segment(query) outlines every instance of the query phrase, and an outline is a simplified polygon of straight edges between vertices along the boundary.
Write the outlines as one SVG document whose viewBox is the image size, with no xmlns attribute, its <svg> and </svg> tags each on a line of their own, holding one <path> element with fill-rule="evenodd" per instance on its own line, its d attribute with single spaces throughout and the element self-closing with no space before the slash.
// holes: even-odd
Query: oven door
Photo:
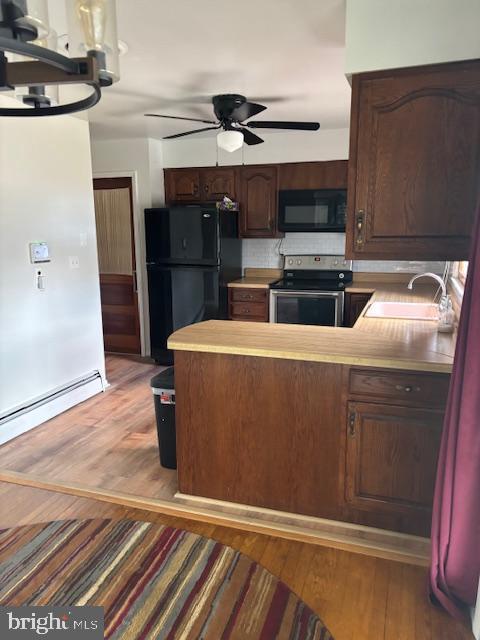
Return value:
<svg viewBox="0 0 480 640">
<path fill-rule="evenodd" d="M 343 322 L 344 302 L 344 292 L 340 291 L 321 292 L 317 291 L 300 291 L 270 290 L 270 322 L 280 323 L 327 326 L 342 326 Z"/>
</svg>

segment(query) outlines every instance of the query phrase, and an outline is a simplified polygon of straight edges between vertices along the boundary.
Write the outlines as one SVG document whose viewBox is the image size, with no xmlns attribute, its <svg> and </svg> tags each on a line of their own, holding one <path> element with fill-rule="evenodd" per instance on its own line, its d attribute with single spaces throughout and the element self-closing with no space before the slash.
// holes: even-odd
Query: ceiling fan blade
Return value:
<svg viewBox="0 0 480 640">
<path fill-rule="evenodd" d="M 276 103 L 285 102 L 292 99 L 291 98 L 291 97 L 288 98 L 284 96 L 273 96 L 269 95 L 271 96 L 257 96 L 251 97 L 249 101 L 251 101 L 257 103 Z"/>
<path fill-rule="evenodd" d="M 317 122 L 305 122 L 283 121 L 254 121 L 252 122 L 245 123 L 247 127 L 256 128 L 287 129 L 292 130 L 296 130 L 315 131 L 320 128 L 320 124 Z"/>
<path fill-rule="evenodd" d="M 179 138 L 185 136 L 205 131 L 220 129 L 221 128 L 220 124 L 219 126 L 203 128 L 177 134 L 175 134 L 163 137 L 164 140 Z"/>
<path fill-rule="evenodd" d="M 260 104 L 249 102 L 245 102 L 239 106 L 232 111 L 231 116 L 233 120 L 240 122 L 252 117 L 265 110 L 267 107 Z"/>
<path fill-rule="evenodd" d="M 199 122 L 207 124 L 219 124 L 215 121 L 201 119 L 185 117 L 180 117 L 167 115 L 148 113 L 145 114 L 145 116 L 151 117 L 155 117 L 173 119 L 183 120 L 186 121 Z"/>
<path fill-rule="evenodd" d="M 254 145 L 259 144 L 264 142 L 265 141 L 258 136 L 247 129 L 245 128 L 240 128 L 237 130 L 240 130 L 243 134 L 244 138 L 244 142 L 248 145 Z"/>
</svg>

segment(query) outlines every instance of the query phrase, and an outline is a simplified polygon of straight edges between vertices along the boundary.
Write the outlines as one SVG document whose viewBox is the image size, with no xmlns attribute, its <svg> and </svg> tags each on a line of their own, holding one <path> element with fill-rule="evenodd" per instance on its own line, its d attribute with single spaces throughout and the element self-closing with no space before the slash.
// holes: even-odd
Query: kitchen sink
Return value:
<svg viewBox="0 0 480 640">
<path fill-rule="evenodd" d="M 408 319 L 413 320 L 426 320 L 435 321 L 439 319 L 438 304 L 426 303 L 390 302 L 382 302 L 378 301 L 371 304 L 365 313 L 365 317 L 374 318 Z"/>
</svg>

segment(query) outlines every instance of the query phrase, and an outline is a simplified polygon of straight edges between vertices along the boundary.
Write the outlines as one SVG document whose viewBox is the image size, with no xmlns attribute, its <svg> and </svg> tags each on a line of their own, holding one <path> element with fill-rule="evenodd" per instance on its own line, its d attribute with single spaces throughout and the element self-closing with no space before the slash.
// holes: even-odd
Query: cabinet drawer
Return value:
<svg viewBox="0 0 480 640">
<path fill-rule="evenodd" d="M 253 318 L 262 320 L 266 320 L 267 310 L 266 303 L 254 302 L 233 302 L 231 306 L 231 317 L 245 317 L 246 319 Z"/>
<path fill-rule="evenodd" d="M 434 407 L 443 407 L 446 403 L 448 391 L 450 376 L 446 374 L 435 374 L 414 372 L 384 371 L 378 371 L 351 369 L 349 388 L 351 394 L 363 396 L 373 399 L 373 397 L 383 401 L 390 399 L 396 403 L 419 404 Z"/>
<path fill-rule="evenodd" d="M 232 301 L 259 302 L 265 303 L 266 301 L 268 289 L 251 289 L 231 287 L 231 297 Z"/>
</svg>

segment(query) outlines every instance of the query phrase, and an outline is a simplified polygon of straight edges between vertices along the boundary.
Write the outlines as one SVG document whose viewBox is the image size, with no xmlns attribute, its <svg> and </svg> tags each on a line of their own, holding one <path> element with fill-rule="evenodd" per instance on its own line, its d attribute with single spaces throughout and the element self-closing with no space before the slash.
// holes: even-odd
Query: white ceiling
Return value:
<svg viewBox="0 0 480 640">
<path fill-rule="evenodd" d="M 251 99 L 258 98 L 269 110 L 259 115 L 257 119 L 319 120 L 323 128 L 338 128 L 348 126 L 350 103 L 350 88 L 344 74 L 345 40 L 345 0 L 212 0 L 117 0 L 118 36 L 127 43 L 129 51 L 121 60 L 121 81 L 114 86 L 104 90 L 101 102 L 89 112 L 93 138 L 100 139 L 150 136 L 155 138 L 200 127 L 196 124 L 149 118 L 142 116 L 146 112 L 214 119 L 211 105 L 205 97 L 220 93 L 240 93 Z M 284 101 L 269 101 L 268 97 L 283 97 Z M 59 0 L 52 0 L 57 7 Z"/>
</svg>

